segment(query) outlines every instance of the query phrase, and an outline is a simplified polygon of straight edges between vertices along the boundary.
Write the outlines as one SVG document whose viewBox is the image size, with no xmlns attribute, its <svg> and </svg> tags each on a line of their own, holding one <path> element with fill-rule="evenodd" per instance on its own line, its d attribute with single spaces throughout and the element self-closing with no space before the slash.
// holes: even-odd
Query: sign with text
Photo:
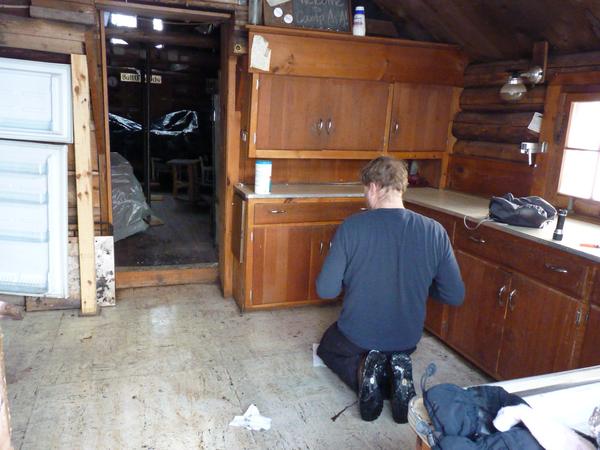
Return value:
<svg viewBox="0 0 600 450">
<path fill-rule="evenodd" d="M 140 74 L 134 73 L 120 73 L 120 81 L 125 82 L 131 82 L 140 83 L 142 79 Z M 160 75 L 152 75 L 151 78 L 151 84 L 161 84 L 162 82 L 162 76 Z"/>
</svg>

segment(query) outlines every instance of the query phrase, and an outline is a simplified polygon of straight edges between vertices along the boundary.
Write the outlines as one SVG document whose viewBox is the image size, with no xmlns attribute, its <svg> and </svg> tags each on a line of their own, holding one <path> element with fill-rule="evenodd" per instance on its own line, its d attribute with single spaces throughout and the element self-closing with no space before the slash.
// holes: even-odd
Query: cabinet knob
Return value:
<svg viewBox="0 0 600 450">
<path fill-rule="evenodd" d="M 287 213 L 285 212 L 287 211 L 278 209 L 274 209 L 269 211 L 271 212 L 269 213 L 274 214 L 282 214 Z"/>
<path fill-rule="evenodd" d="M 482 238 L 477 236 L 469 236 L 469 240 L 470 240 L 479 244 L 485 244 L 486 242 L 487 241 Z"/>
<path fill-rule="evenodd" d="M 246 130 L 242 130 L 241 133 L 241 139 L 243 142 L 247 142 L 248 138 L 248 132 Z"/>
<path fill-rule="evenodd" d="M 329 241 L 329 249 L 331 249 L 332 245 L 332 241 Z"/>
<path fill-rule="evenodd" d="M 550 270 L 555 272 L 560 273 L 567 274 L 568 272 L 569 271 L 565 268 L 548 263 L 545 263 L 545 267 Z"/>
<path fill-rule="evenodd" d="M 320 118 L 317 123 L 317 131 L 320 135 L 320 133 L 323 129 L 324 124 L 322 119 Z"/>
<path fill-rule="evenodd" d="M 320 245 L 319 254 L 322 255 L 323 253 L 323 249 L 324 245 L 323 241 L 320 241 Z"/>
<path fill-rule="evenodd" d="M 504 306 L 505 303 L 503 302 L 502 297 L 503 294 L 506 290 L 506 285 L 503 285 L 499 290 L 497 295 L 498 301 L 499 306 Z"/>
<path fill-rule="evenodd" d="M 326 127 L 327 134 L 329 134 L 331 133 L 333 124 L 331 119 L 329 118 L 327 121 L 327 129 Z"/>
<path fill-rule="evenodd" d="M 398 134 L 400 126 L 399 128 L 399 122 L 396 121 L 394 125 L 394 133 L 397 134 Z"/>
<path fill-rule="evenodd" d="M 366 211 L 369 209 L 366 207 L 362 207 L 361 206 L 360 211 Z"/>
<path fill-rule="evenodd" d="M 514 299 L 517 293 L 517 290 L 515 289 L 511 291 L 508 296 L 508 304 L 511 311 L 514 311 L 515 307 L 515 304 Z"/>
</svg>

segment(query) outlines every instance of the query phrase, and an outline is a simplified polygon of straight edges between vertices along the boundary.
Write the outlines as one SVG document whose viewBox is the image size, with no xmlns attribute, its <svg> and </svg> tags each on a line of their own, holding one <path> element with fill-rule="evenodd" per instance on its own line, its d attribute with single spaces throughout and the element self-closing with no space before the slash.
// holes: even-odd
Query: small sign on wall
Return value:
<svg viewBox="0 0 600 450">
<path fill-rule="evenodd" d="M 142 78 L 140 74 L 134 73 L 120 73 L 120 81 L 125 82 L 131 82 L 140 83 Z M 162 82 L 162 76 L 160 75 L 152 75 L 151 78 L 151 84 L 161 84 Z"/>
</svg>

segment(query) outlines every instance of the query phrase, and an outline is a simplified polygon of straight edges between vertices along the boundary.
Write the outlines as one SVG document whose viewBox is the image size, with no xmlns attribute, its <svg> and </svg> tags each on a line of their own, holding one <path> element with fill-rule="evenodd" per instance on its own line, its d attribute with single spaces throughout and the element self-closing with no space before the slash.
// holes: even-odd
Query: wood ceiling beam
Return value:
<svg viewBox="0 0 600 450">
<path fill-rule="evenodd" d="M 193 21 L 218 24 L 226 22 L 231 19 L 231 14 L 223 12 L 213 12 L 171 7 L 157 6 L 153 5 L 128 2 L 127 3 L 113 0 L 96 0 L 96 7 L 104 11 L 128 14 L 132 14 L 146 17 L 187 21 Z"/>
<path fill-rule="evenodd" d="M 164 32 L 151 32 L 137 29 L 115 28 L 106 28 L 106 34 L 107 38 L 121 38 L 129 43 L 134 42 L 169 45 L 174 46 L 201 48 L 217 48 L 219 44 L 217 38 L 206 36 L 197 36 L 190 34 L 184 34 Z"/>
</svg>

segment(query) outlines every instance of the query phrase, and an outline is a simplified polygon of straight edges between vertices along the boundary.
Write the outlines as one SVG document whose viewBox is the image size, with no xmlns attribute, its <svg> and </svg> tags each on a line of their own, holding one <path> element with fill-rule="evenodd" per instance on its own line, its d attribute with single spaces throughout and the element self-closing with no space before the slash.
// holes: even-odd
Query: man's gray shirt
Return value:
<svg viewBox="0 0 600 450">
<path fill-rule="evenodd" d="M 365 349 L 375 349 L 383 351 L 406 350 L 415 347 L 421 338 L 426 311 L 426 302 L 428 295 L 450 305 L 460 305 L 464 298 L 464 284 L 446 231 L 438 222 L 408 210 L 379 208 L 351 216 L 340 225 L 333 239 L 332 246 L 317 280 L 317 292 L 321 298 L 334 298 L 344 292 L 343 306 L 338 322 L 339 330 L 353 343 Z"/>
</svg>

